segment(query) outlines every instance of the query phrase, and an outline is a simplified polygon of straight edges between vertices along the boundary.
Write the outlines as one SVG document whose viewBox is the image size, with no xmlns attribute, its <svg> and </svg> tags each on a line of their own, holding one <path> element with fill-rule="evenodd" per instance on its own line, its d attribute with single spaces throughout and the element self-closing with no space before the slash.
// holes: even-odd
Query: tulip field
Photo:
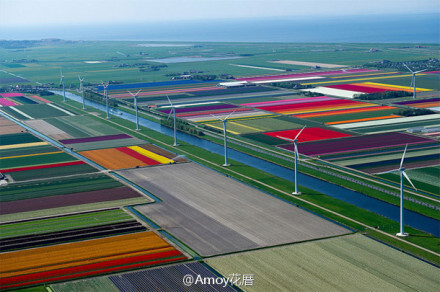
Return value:
<svg viewBox="0 0 440 292">
<path fill-rule="evenodd" d="M 326 129 L 313 127 L 309 127 L 304 129 L 301 134 L 298 138 L 298 142 L 305 142 L 321 140 L 335 139 L 338 138 L 349 137 L 352 135 L 344 133 Z M 297 136 L 301 129 L 297 129 L 293 130 L 281 131 L 273 132 L 269 132 L 263 133 L 266 135 L 277 138 L 287 140 L 287 141 L 292 140 Z"/>
<path fill-rule="evenodd" d="M 256 106 L 258 109 L 277 113 L 287 115 L 301 114 L 315 112 L 322 112 L 327 111 L 347 109 L 356 108 L 362 108 L 366 107 L 375 106 L 375 104 L 363 102 L 342 99 L 334 98 L 322 97 L 318 97 L 310 100 L 308 99 L 303 101 L 301 100 L 294 100 L 289 103 L 280 104 L 274 105 L 270 105 Z"/>
<path fill-rule="evenodd" d="M 440 111 L 438 46 L 394 43 L 389 45 L 373 44 L 203 43 L 129 41 L 109 42 L 50 40 L 25 42 L 1 41 L 0 91 L 0 291 L 7 291 L 175 291 L 392 291 L 397 290 L 438 291 L 438 266 L 438 247 L 431 223 L 437 219 L 440 161 Z M 405 181 L 405 230 L 411 236 L 397 239 L 400 175 L 388 171 L 399 168 L 405 148 L 404 168 L 418 190 Z M 204 277 L 213 281 L 239 275 L 252 278 L 253 284 L 184 283 L 187 275 Z M 416 100 L 412 96 L 411 73 L 401 69 L 403 63 L 417 70 L 433 68 L 417 74 Z M 107 84 L 111 116 L 106 116 L 103 82 Z M 137 93 L 139 128 L 134 124 L 135 112 L 133 93 Z M 86 101 L 82 108 L 79 77 L 83 77 Z M 177 119 L 177 145 L 173 144 L 173 110 Z M 295 137 L 299 154 L 299 164 L 293 163 Z M 180 63 L 168 62 L 176 59 L 189 61 Z M 228 153 L 230 165 L 223 165 Z M 373 94 L 404 91 L 400 94 Z M 67 100 L 63 99 L 64 84 Z"/>
<path fill-rule="evenodd" d="M 186 259 L 184 255 L 154 233 L 148 232 L 143 232 L 65 244 L 0 254 L 0 259 L 2 263 L 0 267 L 0 289 L 8 289 L 54 281 L 66 280 L 106 273 L 178 261 Z"/>
<path fill-rule="evenodd" d="M 432 99 L 413 100 L 411 101 L 397 102 L 394 104 L 400 105 L 418 108 L 424 108 L 438 110 L 440 107 L 440 98 L 434 98 Z"/>
<path fill-rule="evenodd" d="M 94 150 L 79 152 L 83 156 L 108 169 L 118 169 L 157 165 L 174 163 L 176 161 L 155 153 L 139 146 L 130 146 L 128 147 L 108 148 L 106 149 Z"/>
</svg>

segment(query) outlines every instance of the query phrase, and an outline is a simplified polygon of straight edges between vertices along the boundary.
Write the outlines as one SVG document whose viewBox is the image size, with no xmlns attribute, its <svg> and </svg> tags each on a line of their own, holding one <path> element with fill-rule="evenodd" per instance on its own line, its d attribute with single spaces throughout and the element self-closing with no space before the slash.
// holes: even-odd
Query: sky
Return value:
<svg viewBox="0 0 440 292">
<path fill-rule="evenodd" d="M 25 27 L 65 25 L 118 23 L 153 22 L 161 22 L 193 20 L 263 18 L 356 15 L 383 14 L 407 14 L 440 13 L 440 0 L 416 0 L 412 1 L 404 0 L 300 0 L 0 0 L 0 29 L 10 27 Z"/>
</svg>

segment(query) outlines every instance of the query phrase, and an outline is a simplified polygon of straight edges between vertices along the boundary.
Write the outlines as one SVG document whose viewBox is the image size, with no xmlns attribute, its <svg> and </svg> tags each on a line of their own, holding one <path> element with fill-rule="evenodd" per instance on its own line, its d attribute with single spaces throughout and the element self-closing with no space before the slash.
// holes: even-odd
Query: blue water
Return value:
<svg viewBox="0 0 440 292">
<path fill-rule="evenodd" d="M 357 43 L 440 43 L 440 20 L 438 11 L 430 14 L 396 15 L 367 15 L 330 17 L 310 16 L 272 19 L 268 18 L 258 19 L 197 21 L 161 22 L 149 23 L 96 25 L 78 26 L 55 26 L 0 29 L 0 39 L 29 39 L 58 38 L 70 40 L 112 40 L 206 42 L 282 42 L 305 43 L 303 42 L 324 43 L 346 42 Z"/>
<path fill-rule="evenodd" d="M 136 88 L 153 87 L 175 85 L 181 85 L 190 84 L 201 83 L 204 81 L 192 80 L 174 80 L 172 81 L 148 82 L 144 83 L 140 83 L 120 84 L 112 84 L 108 86 L 108 90 L 131 89 Z M 98 86 L 95 88 L 99 91 L 103 91 L 103 86 Z M 220 80 L 214 80 L 211 82 L 220 82 Z"/>
<path fill-rule="evenodd" d="M 398 222 L 399 220 L 399 207 L 387 203 L 361 194 L 357 192 L 315 178 L 304 174 L 298 173 L 298 180 L 301 185 L 316 191 L 368 210 Z M 229 148 L 228 154 L 230 158 L 239 162 L 250 165 L 273 175 L 289 180 L 293 180 L 294 172 L 292 170 Z M 440 225 L 439 221 L 405 209 L 405 225 L 430 233 L 440 238 Z M 178 139 L 220 155 L 224 155 L 224 150 L 223 146 L 200 138 L 179 132 Z M 140 125 L 173 137 L 173 130 L 151 121 L 140 118 Z M 112 108 L 111 113 L 116 116 L 135 122 L 135 116 Z M 91 102 L 87 100 L 85 104 L 105 111 L 105 106 Z M 80 102 L 83 99 L 79 96 L 66 92 L 66 97 Z M 62 95 L 62 91 L 53 91 L 54 93 Z"/>
<path fill-rule="evenodd" d="M 231 56 L 229 57 L 174 57 L 158 59 L 146 59 L 151 62 L 156 62 L 170 64 L 175 63 L 196 62 L 210 61 L 223 60 L 239 59 L 243 57 Z"/>
</svg>

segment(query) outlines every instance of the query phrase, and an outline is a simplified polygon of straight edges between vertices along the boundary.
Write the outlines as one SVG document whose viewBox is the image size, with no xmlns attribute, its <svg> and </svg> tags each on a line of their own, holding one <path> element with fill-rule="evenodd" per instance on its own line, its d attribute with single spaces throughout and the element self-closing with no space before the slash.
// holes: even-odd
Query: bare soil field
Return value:
<svg viewBox="0 0 440 292">
<path fill-rule="evenodd" d="M 22 127 L 7 119 L 3 117 L 0 117 L 0 133 L 1 135 L 6 134 L 10 134 L 23 132 L 26 131 Z"/>
<path fill-rule="evenodd" d="M 208 256 L 289 243 L 350 233 L 350 231 L 344 228 L 244 184 L 195 163 L 182 164 L 118 171 L 118 173 L 159 197 L 163 202 L 137 207 L 136 209 L 184 242 L 201 255 Z"/>
</svg>

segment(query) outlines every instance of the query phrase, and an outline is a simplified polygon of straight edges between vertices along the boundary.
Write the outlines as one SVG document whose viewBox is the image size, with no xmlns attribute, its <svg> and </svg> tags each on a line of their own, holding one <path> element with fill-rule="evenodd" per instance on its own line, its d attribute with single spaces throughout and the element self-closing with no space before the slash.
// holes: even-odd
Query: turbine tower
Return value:
<svg viewBox="0 0 440 292">
<path fill-rule="evenodd" d="M 63 92 L 63 101 L 66 102 L 65 87 L 64 78 L 64 74 L 63 76 L 62 71 L 60 68 L 60 84 L 62 84 Z"/>
<path fill-rule="evenodd" d="M 128 91 L 134 98 L 134 102 L 136 113 L 136 130 L 139 130 L 139 124 L 138 109 L 138 105 L 137 98 L 138 94 L 142 91 L 141 90 L 137 90 L 139 91 L 135 94 L 131 93 L 133 92 Z"/>
<path fill-rule="evenodd" d="M 285 140 L 290 141 L 294 143 L 294 166 L 295 164 L 294 173 L 294 192 L 291 193 L 294 195 L 298 195 L 302 193 L 298 191 L 298 185 L 297 176 L 298 162 L 299 158 L 298 157 L 298 151 L 297 144 L 298 138 L 306 126 L 304 126 L 298 133 L 294 139 L 284 138 L 286 137 L 276 136 L 279 138 Z"/>
<path fill-rule="evenodd" d="M 170 99 L 167 94 L 167 96 L 166 96 L 170 104 L 172 109 L 169 114 L 168 118 L 170 117 L 171 113 L 173 113 L 173 117 L 174 121 L 173 120 L 174 137 L 174 142 L 173 146 L 178 146 L 177 139 L 176 121 L 176 112 L 175 108 Z"/>
<path fill-rule="evenodd" d="M 106 118 L 108 119 L 110 118 L 109 113 L 109 105 L 107 89 L 109 84 L 109 82 L 104 83 L 104 82 L 101 81 L 101 83 L 104 89 L 104 96 L 106 100 Z"/>
<path fill-rule="evenodd" d="M 84 90 L 83 82 L 84 80 L 84 76 L 82 79 L 79 74 L 78 76 L 80 83 L 80 90 L 82 93 L 82 109 L 85 109 L 85 105 Z"/>
<path fill-rule="evenodd" d="M 403 153 L 399 169 L 390 170 L 390 171 L 383 172 L 383 174 L 387 173 L 400 172 L 400 232 L 395 235 L 402 237 L 404 236 L 408 236 L 408 234 L 404 232 L 404 196 L 403 198 L 404 192 L 404 187 L 403 183 L 404 181 L 403 177 L 405 177 L 414 189 L 417 190 L 407 175 L 403 166 L 404 159 L 407 148 L 407 144 Z"/>
<path fill-rule="evenodd" d="M 427 70 L 427 69 L 422 70 L 418 71 L 412 71 L 406 64 L 402 64 L 412 73 L 411 84 L 413 87 L 413 98 L 416 99 L 416 74 L 420 73 Z"/>
<path fill-rule="evenodd" d="M 211 116 L 212 116 L 219 120 L 223 123 L 224 135 L 224 149 L 225 163 L 222 165 L 225 167 L 231 166 L 230 165 L 228 162 L 227 144 L 227 134 L 226 127 L 227 119 L 236 111 L 234 111 L 229 114 L 229 115 L 222 119 L 218 117 L 211 114 Z"/>
</svg>

